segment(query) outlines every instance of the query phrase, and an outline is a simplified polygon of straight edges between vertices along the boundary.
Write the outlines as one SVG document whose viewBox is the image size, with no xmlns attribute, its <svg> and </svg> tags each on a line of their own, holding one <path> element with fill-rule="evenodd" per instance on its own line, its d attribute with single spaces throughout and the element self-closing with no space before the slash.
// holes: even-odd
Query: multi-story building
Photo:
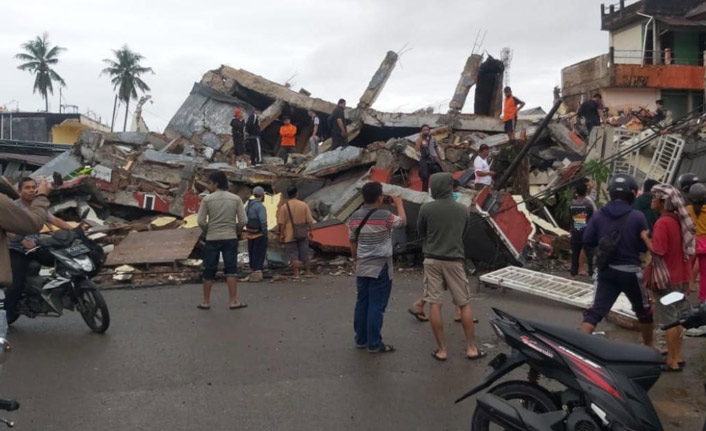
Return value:
<svg viewBox="0 0 706 431">
<path fill-rule="evenodd" d="M 616 4 L 601 6 L 602 30 L 609 32 L 609 48 L 607 53 L 567 67 L 562 70 L 562 94 L 568 109 L 575 111 L 580 103 L 596 93 L 602 94 L 604 105 L 616 111 L 642 108 L 655 109 L 655 100 L 662 99 L 675 120 L 702 106 L 704 102 L 704 83 L 705 79 L 704 54 L 706 47 L 706 0 L 642 0 L 631 2 L 621 1 Z"/>
</svg>

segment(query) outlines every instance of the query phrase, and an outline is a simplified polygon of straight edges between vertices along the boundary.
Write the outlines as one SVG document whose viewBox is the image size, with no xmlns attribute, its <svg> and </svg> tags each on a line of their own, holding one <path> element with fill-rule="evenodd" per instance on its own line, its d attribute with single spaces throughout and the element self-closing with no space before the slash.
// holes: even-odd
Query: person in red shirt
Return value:
<svg viewBox="0 0 706 431">
<path fill-rule="evenodd" d="M 294 150 L 296 143 L 295 137 L 297 132 L 296 126 L 292 125 L 289 117 L 283 117 L 284 124 L 280 128 L 281 144 L 280 144 L 285 157 Z"/>
<path fill-rule="evenodd" d="M 668 323 L 678 319 L 683 312 L 689 310 L 690 306 L 686 299 L 674 304 L 667 306 L 660 303 L 659 299 L 666 294 L 677 291 L 686 294 L 692 274 L 691 270 L 695 253 L 695 239 L 693 222 L 686 210 L 680 192 L 674 187 L 667 184 L 661 184 L 653 187 L 651 208 L 660 215 L 653 227 L 650 249 L 655 256 L 659 256 L 663 261 L 669 273 L 670 282 L 668 288 L 658 291 L 653 291 L 655 302 L 655 320 L 661 324 Z M 680 326 L 665 331 L 665 337 L 667 345 L 667 362 L 662 371 L 682 371 L 683 364 L 681 344 L 681 336 L 684 328 Z"/>
</svg>

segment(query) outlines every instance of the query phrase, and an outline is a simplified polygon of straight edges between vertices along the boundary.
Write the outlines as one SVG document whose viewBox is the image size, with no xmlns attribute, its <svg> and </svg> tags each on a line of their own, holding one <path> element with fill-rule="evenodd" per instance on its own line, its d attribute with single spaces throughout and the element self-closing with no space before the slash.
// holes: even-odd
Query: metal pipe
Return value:
<svg viewBox="0 0 706 431">
<path fill-rule="evenodd" d="M 530 142 L 525 145 L 495 185 L 495 190 L 501 190 L 505 186 L 509 179 L 523 159 L 527 154 L 532 146 L 536 143 L 544 129 L 546 128 L 552 118 L 558 110 L 562 103 L 562 99 L 558 99 L 550 111 L 540 124 Z"/>
<path fill-rule="evenodd" d="M 643 67 L 645 64 L 646 41 L 647 39 L 647 29 L 654 20 L 654 17 L 638 12 L 637 15 L 638 15 L 649 18 L 649 19 L 645 25 L 645 29 L 643 38 L 642 51 L 642 56 L 641 63 Z M 654 51 L 654 43 L 653 45 L 653 53 Z M 654 61 L 654 53 L 653 55 L 653 63 Z"/>
</svg>

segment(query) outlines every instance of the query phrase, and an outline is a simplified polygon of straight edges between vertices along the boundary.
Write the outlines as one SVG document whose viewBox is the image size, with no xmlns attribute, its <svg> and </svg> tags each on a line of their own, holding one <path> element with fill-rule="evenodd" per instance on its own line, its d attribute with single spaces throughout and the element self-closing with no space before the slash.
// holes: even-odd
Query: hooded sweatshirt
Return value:
<svg viewBox="0 0 706 431">
<path fill-rule="evenodd" d="M 583 243 L 590 247 L 596 246 L 601 238 L 616 230 L 620 230 L 621 236 L 620 241 L 609 263 L 610 266 L 640 266 L 641 262 L 639 254 L 648 250 L 641 236 L 641 232 L 649 230 L 644 213 L 634 209 L 627 201 L 616 199 L 606 205 L 592 217 L 583 235 Z"/>
<path fill-rule="evenodd" d="M 453 177 L 448 173 L 437 173 L 432 175 L 430 179 L 431 187 L 431 195 L 435 200 L 422 205 L 418 217 L 417 226 L 419 234 L 423 239 L 423 252 L 425 257 L 442 260 L 460 260 L 465 261 L 465 255 L 464 238 L 470 227 L 470 221 L 469 210 L 463 205 L 456 202 L 453 197 Z"/>
</svg>

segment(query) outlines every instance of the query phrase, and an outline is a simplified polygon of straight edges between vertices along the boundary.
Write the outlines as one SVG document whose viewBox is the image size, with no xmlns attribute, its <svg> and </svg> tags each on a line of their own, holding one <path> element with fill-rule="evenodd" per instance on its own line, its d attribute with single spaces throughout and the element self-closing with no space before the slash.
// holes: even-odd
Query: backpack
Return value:
<svg viewBox="0 0 706 431">
<path fill-rule="evenodd" d="M 622 232 L 624 224 L 631 212 L 631 210 L 617 221 L 616 227 L 612 231 L 600 238 L 596 249 L 595 260 L 596 267 L 600 270 L 604 270 L 608 268 L 609 264 L 619 245 L 622 238 Z"/>
</svg>

